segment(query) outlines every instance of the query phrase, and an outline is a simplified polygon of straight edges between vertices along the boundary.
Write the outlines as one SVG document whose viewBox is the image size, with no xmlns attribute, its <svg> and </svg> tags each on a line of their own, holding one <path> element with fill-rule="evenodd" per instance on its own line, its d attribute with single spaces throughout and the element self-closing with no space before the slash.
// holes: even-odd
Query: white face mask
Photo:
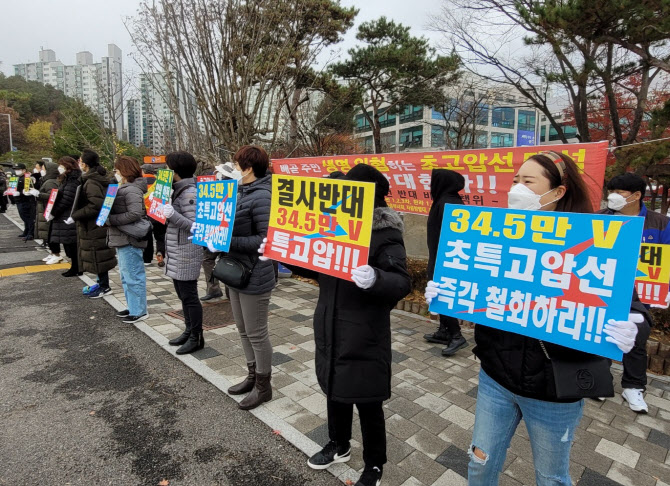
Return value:
<svg viewBox="0 0 670 486">
<path fill-rule="evenodd" d="M 40 171 L 40 173 L 42 177 L 46 176 L 46 169 L 45 171 L 44 169 Z"/>
<path fill-rule="evenodd" d="M 15 170 L 16 175 L 20 177 L 21 176 L 25 173 L 24 172 L 23 170 Z"/>
<path fill-rule="evenodd" d="M 122 176 L 118 173 L 116 173 L 115 176 L 115 178 L 119 184 L 122 183 Z"/>
<path fill-rule="evenodd" d="M 62 166 L 59 166 L 58 169 L 59 174 L 61 174 L 65 173 L 66 169 Z"/>
<path fill-rule="evenodd" d="M 36 174 L 40 172 L 38 168 L 34 168 L 33 171 L 34 174 Z"/>
<path fill-rule="evenodd" d="M 236 169 L 233 169 L 231 173 L 231 178 L 238 181 L 241 181 L 244 176 L 243 176 L 242 172 Z"/>
<path fill-rule="evenodd" d="M 621 211 L 625 207 L 633 201 L 630 202 L 625 198 L 621 195 L 617 193 L 612 193 L 608 195 L 608 208 L 614 211 Z"/>
<path fill-rule="evenodd" d="M 540 201 L 543 196 L 553 191 L 552 189 L 541 195 L 538 195 L 526 186 L 519 183 L 514 185 L 508 194 L 508 208 L 513 209 L 538 210 L 556 201 L 557 200 L 542 205 Z"/>
</svg>

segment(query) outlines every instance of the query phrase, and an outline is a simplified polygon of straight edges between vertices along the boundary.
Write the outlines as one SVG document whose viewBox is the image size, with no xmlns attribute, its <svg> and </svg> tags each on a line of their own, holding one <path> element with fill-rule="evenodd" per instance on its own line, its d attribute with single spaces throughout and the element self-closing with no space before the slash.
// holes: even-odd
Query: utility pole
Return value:
<svg viewBox="0 0 670 486">
<path fill-rule="evenodd" d="M 10 157 L 12 161 L 13 159 L 13 144 L 12 137 L 11 120 L 11 116 L 8 114 L 0 114 L 1 115 L 6 116 L 8 117 L 9 129 L 9 133 L 10 153 Z"/>
</svg>

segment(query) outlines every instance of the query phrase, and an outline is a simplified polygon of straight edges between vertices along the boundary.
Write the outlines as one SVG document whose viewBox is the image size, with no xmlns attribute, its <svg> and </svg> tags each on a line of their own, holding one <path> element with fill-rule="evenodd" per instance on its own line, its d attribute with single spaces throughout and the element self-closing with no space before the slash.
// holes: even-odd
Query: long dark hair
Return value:
<svg viewBox="0 0 670 486">
<path fill-rule="evenodd" d="M 60 184 L 66 179 L 68 175 L 74 171 L 81 172 L 79 168 L 78 163 L 74 158 L 68 156 L 64 156 L 58 160 L 58 164 L 64 167 L 66 170 L 64 173 L 59 175 L 58 180 Z"/>
<path fill-rule="evenodd" d="M 593 213 L 593 208 L 587 187 L 579 172 L 579 169 L 574 161 L 570 156 L 552 151 L 545 155 L 540 153 L 528 159 L 536 162 L 541 165 L 544 170 L 544 174 L 550 182 L 551 189 L 555 189 L 561 185 L 565 186 L 566 191 L 562 198 L 556 203 L 556 211 L 565 212 L 588 213 Z M 559 167 L 560 161 L 559 158 L 563 161 L 563 175 Z"/>
</svg>

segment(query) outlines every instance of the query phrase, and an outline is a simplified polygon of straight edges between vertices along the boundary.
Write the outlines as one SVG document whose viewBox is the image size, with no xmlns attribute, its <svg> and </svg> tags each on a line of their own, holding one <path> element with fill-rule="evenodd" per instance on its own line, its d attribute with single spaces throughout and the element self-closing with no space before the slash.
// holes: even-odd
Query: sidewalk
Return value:
<svg viewBox="0 0 670 486">
<path fill-rule="evenodd" d="M 479 365 L 472 354 L 473 331 L 463 331 L 471 346 L 451 358 L 442 358 L 440 346 L 425 343 L 421 336 L 435 328 L 428 319 L 394 309 L 392 316 L 393 358 L 392 398 L 385 403 L 387 422 L 389 464 L 385 465 L 383 484 L 387 486 L 465 485 L 470 441 L 474 419 Z M 670 476 L 670 380 L 650 375 L 646 399 L 650 409 L 648 415 L 637 415 L 629 409 L 620 396 L 620 367 L 614 367 L 617 396 L 604 402 L 586 400 L 582 419 L 572 451 L 571 476 L 582 486 L 600 485 L 669 486 Z M 269 321 L 270 335 L 273 346 L 273 400 L 251 412 L 309 456 L 327 442 L 326 401 L 316 381 L 314 369 L 312 317 L 318 294 L 318 288 L 294 279 L 281 279 L 272 296 Z M 245 361 L 234 322 L 230 318 L 223 327 L 205 331 L 206 348 L 192 355 L 178 358 L 222 390 L 246 375 Z M 150 318 L 137 326 L 174 356 L 174 349 L 166 343 L 182 331 L 184 322 L 166 313 L 182 309 L 171 280 L 153 263 L 147 270 L 147 294 Z M 501 485 L 535 485 L 531 448 L 523 421 L 513 439 L 500 481 Z M 362 466 L 360 426 L 355 416 L 352 460 L 346 465 L 338 465 L 330 471 L 344 481 L 356 479 Z M 104 298 L 117 309 L 126 308 L 117 270 L 110 273 L 114 295 Z M 200 295 L 205 294 L 205 284 L 201 278 Z M 205 315 L 218 309 L 205 307 Z M 8 216 L 18 220 L 13 210 Z"/>
</svg>

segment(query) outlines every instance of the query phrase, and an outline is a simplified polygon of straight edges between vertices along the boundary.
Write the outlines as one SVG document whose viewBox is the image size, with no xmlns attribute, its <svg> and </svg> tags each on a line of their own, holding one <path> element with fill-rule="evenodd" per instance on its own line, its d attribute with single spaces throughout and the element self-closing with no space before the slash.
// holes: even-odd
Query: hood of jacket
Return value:
<svg viewBox="0 0 670 486">
<path fill-rule="evenodd" d="M 392 209 L 387 207 L 378 207 L 374 209 L 372 229 L 373 231 L 388 228 L 398 229 L 402 234 L 404 231 L 404 223 L 399 213 Z"/>
<path fill-rule="evenodd" d="M 47 180 L 57 179 L 59 175 L 58 168 L 58 164 L 53 162 L 48 162 L 48 161 L 44 163 L 46 174 L 42 178 L 43 182 Z"/>
<path fill-rule="evenodd" d="M 85 182 L 88 180 L 91 180 L 99 183 L 106 188 L 110 184 L 110 180 L 106 169 L 100 165 L 96 167 L 92 168 L 86 173 L 82 175 L 82 181 Z"/>
<path fill-rule="evenodd" d="M 194 178 L 185 178 L 187 179 L 182 179 L 173 183 L 173 189 L 174 193 L 177 193 L 177 191 L 186 187 L 192 186 L 195 187 L 196 185 L 196 179 Z"/>
<path fill-rule="evenodd" d="M 464 188 L 465 184 L 465 179 L 460 173 L 446 169 L 433 169 L 431 175 L 431 196 L 435 202 L 436 201 L 445 198 L 446 196 L 457 197 L 460 199 L 458 192 Z"/>
</svg>

